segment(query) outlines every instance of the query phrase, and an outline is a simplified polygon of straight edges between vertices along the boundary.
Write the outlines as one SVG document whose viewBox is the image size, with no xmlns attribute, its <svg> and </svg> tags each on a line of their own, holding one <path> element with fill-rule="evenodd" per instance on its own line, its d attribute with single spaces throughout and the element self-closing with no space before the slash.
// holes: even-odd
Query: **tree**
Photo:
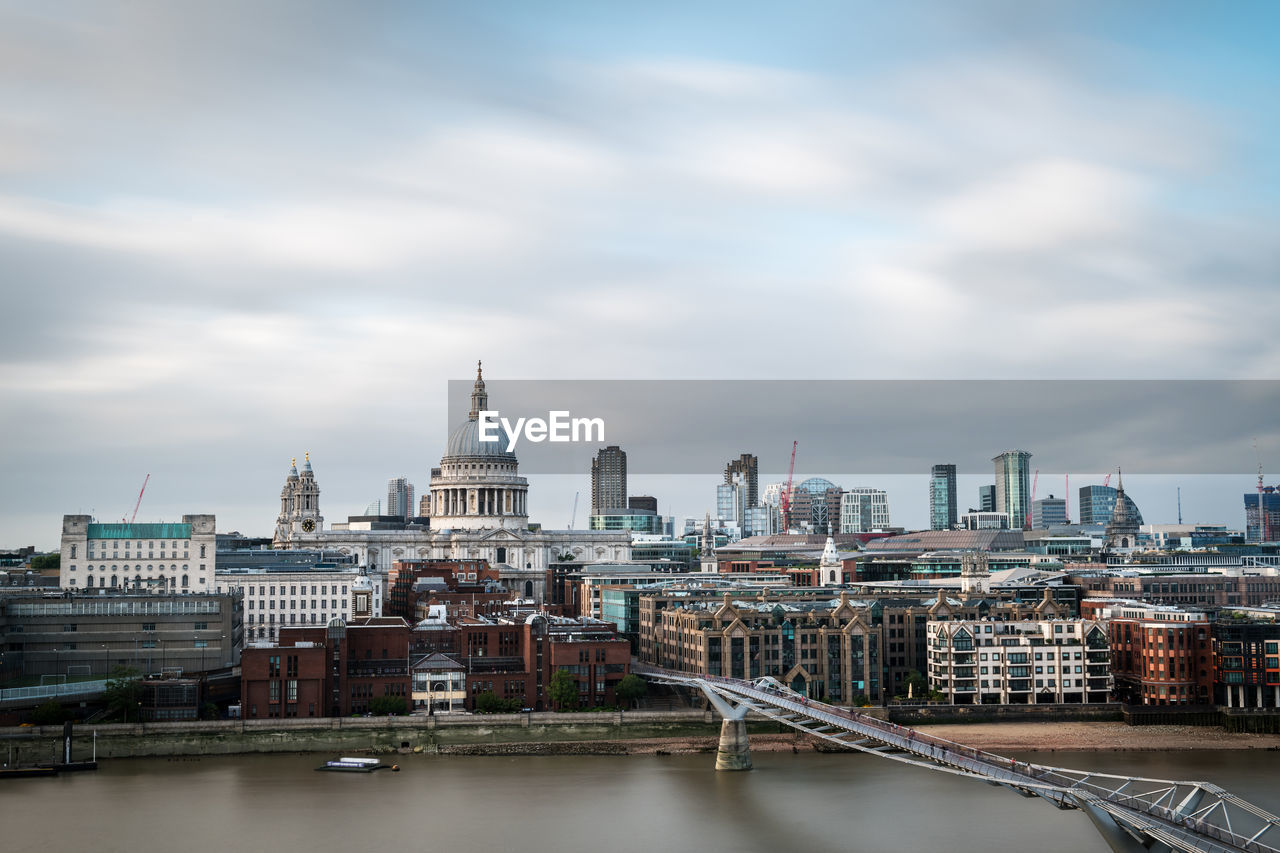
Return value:
<svg viewBox="0 0 1280 853">
<path fill-rule="evenodd" d="M 220 713 L 217 704 L 211 701 L 206 701 L 201 707 L 199 716 L 203 720 L 218 720 Z"/>
<path fill-rule="evenodd" d="M 43 555 L 33 556 L 30 562 L 30 567 L 32 571 L 58 570 L 60 567 L 60 554 L 55 553 Z"/>
<path fill-rule="evenodd" d="M 923 675 L 915 670 L 910 670 L 903 679 L 902 691 L 899 695 L 909 698 L 922 700 L 926 697 L 928 690 L 928 686 L 927 681 Z"/>
<path fill-rule="evenodd" d="M 131 713 L 136 721 L 143 689 L 139 672 L 131 668 L 116 666 L 112 670 L 104 688 L 104 697 L 108 709 L 112 716 L 121 716 L 128 723 Z"/>
<path fill-rule="evenodd" d="M 566 669 L 558 669 L 553 676 L 548 687 L 548 695 L 559 711 L 577 710 L 579 693 L 577 678 Z"/>
<path fill-rule="evenodd" d="M 857 693 L 852 698 L 852 704 L 856 707 L 871 707 L 871 702 L 865 693 Z"/>
<path fill-rule="evenodd" d="M 379 696 L 371 699 L 369 703 L 369 712 L 377 716 L 392 715 L 407 715 L 409 711 L 408 703 L 403 696 Z"/>
<path fill-rule="evenodd" d="M 642 678 L 634 674 L 628 674 L 618 682 L 615 688 L 615 695 L 619 702 L 629 705 L 632 705 L 647 693 L 647 682 Z"/>
<path fill-rule="evenodd" d="M 29 713 L 28 721 L 36 725 L 56 725 L 61 723 L 66 719 L 66 714 L 61 704 L 56 699 L 50 699 Z"/>
<path fill-rule="evenodd" d="M 520 701 L 515 699 L 503 699 L 492 691 L 485 691 L 477 695 L 475 702 L 475 712 L 486 714 L 495 713 L 514 713 L 520 710 Z"/>
</svg>

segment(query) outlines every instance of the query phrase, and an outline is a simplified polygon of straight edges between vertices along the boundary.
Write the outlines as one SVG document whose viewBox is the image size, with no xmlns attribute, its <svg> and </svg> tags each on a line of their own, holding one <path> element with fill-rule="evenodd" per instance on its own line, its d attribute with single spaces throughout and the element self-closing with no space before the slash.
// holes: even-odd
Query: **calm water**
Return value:
<svg viewBox="0 0 1280 853">
<path fill-rule="evenodd" d="M 233 851 L 462 851 L 517 850 L 596 853 L 707 851 L 965 851 L 1106 852 L 1085 815 L 979 783 L 867 756 L 757 753 L 752 773 L 715 773 L 712 756 L 552 757 L 507 758 L 399 756 L 400 773 L 346 774 L 313 772 L 326 756 L 243 756 L 181 760 L 117 760 L 104 762 L 99 772 L 0 783 L 0 834 L 5 852 L 98 851 L 213 853 Z M 1280 808 L 1280 753 L 1261 751 L 1193 753 L 1059 753 L 1017 757 L 1060 765 L 1163 778 L 1196 778 L 1216 782 L 1276 813 Z"/>
</svg>

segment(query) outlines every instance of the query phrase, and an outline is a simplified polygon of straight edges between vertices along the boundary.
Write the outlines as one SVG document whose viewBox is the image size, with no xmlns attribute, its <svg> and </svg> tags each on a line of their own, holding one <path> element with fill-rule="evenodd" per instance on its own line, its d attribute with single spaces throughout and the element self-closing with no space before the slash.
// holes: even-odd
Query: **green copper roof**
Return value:
<svg viewBox="0 0 1280 853">
<path fill-rule="evenodd" d="M 87 538 L 92 539 L 122 539 L 126 540 L 161 539 L 190 539 L 192 526 L 185 523 L 112 523 L 106 524 L 90 523 L 88 527 Z"/>
</svg>

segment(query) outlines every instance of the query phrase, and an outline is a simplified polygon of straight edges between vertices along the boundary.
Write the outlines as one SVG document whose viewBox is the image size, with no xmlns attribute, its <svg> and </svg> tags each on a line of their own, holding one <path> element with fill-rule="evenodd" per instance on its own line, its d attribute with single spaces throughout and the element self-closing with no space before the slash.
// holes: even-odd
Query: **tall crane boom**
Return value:
<svg viewBox="0 0 1280 853">
<path fill-rule="evenodd" d="M 576 490 L 571 518 L 568 529 L 572 532 L 576 519 L 576 509 L 577 509 L 580 492 Z"/>
<path fill-rule="evenodd" d="M 131 517 L 129 521 L 130 524 L 134 523 L 142 499 L 149 480 L 150 474 L 148 473 L 141 488 Z"/>
<path fill-rule="evenodd" d="M 790 502 L 796 452 L 798 445 L 798 440 L 794 440 L 792 449 L 788 476 L 783 490 L 780 496 L 780 504 L 783 520 L 783 532 L 788 532 L 790 529 Z"/>
</svg>

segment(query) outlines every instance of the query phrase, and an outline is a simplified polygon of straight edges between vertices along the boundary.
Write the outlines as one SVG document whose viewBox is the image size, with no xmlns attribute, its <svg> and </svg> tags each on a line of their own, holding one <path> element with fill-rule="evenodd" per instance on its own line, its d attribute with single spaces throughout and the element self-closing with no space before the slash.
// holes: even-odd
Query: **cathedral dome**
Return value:
<svg viewBox="0 0 1280 853">
<path fill-rule="evenodd" d="M 489 457 L 515 461 L 515 454 L 507 450 L 510 438 L 500 424 L 490 428 L 489 434 L 498 436 L 496 441 L 480 441 L 478 420 L 469 418 L 452 431 L 448 439 L 444 458 L 455 457 Z"/>
</svg>

